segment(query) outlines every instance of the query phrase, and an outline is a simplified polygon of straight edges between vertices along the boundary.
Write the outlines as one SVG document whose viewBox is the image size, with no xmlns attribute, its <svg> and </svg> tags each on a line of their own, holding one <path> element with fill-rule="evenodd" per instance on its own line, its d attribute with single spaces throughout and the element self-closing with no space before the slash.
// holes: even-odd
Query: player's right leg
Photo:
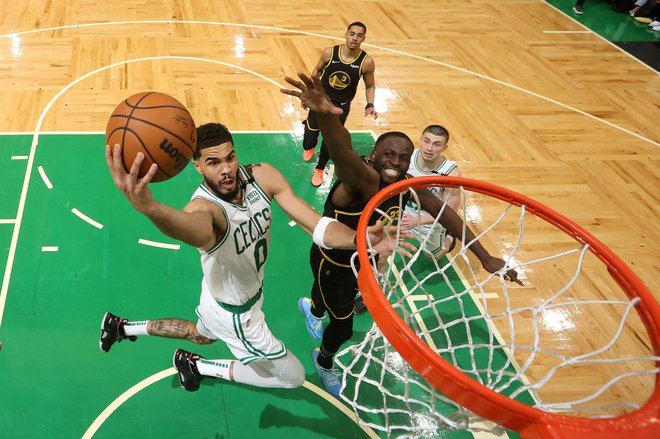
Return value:
<svg viewBox="0 0 660 439">
<path fill-rule="evenodd" d="M 338 397 L 340 389 L 340 380 L 339 373 L 334 367 L 333 356 L 352 335 L 354 301 L 357 290 L 357 282 L 351 268 L 335 265 L 325 259 L 318 268 L 317 275 L 319 299 L 314 299 L 315 303 L 319 301 L 323 303 L 327 310 L 330 320 L 324 331 L 321 346 L 312 351 L 312 360 L 321 382 L 328 393 Z"/>
<path fill-rule="evenodd" d="M 209 338 L 200 334 L 196 327 L 195 323 L 187 320 L 171 318 L 166 319 L 139 321 L 131 321 L 114 315 L 110 313 L 106 313 L 103 318 L 101 324 L 101 333 L 99 345 L 103 352 L 108 352 L 115 343 L 128 339 L 133 342 L 137 340 L 137 336 L 143 336 L 147 335 L 181 339 L 190 341 L 197 344 L 208 344 L 213 343 L 216 339 Z"/>
<path fill-rule="evenodd" d="M 312 111 L 310 111 L 307 118 L 303 123 L 304 127 L 303 144 L 303 159 L 307 162 L 311 160 L 314 155 L 320 132 L 320 128 L 316 118 L 316 114 Z"/>
</svg>

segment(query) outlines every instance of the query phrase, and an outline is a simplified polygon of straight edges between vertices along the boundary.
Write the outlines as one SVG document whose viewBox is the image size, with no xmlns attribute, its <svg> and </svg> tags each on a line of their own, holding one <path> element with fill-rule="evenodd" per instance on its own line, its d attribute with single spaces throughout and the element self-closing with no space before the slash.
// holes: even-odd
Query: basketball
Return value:
<svg viewBox="0 0 660 439">
<path fill-rule="evenodd" d="M 169 95 L 157 92 L 143 92 L 129 97 L 119 104 L 111 114 L 106 127 L 106 144 L 113 148 L 115 144 L 122 144 L 121 158 L 125 171 L 128 173 L 138 152 L 144 152 L 145 158 L 139 170 L 139 177 L 143 177 L 154 162 L 159 166 L 151 182 L 159 182 L 172 178 L 184 169 L 193 155 L 196 145 L 196 127 L 190 113 L 183 104 Z"/>
</svg>

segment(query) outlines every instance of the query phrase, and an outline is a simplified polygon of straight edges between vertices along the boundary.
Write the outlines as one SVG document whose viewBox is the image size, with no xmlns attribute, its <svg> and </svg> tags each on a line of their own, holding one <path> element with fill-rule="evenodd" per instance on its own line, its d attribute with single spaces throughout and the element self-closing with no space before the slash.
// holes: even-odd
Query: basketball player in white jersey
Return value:
<svg viewBox="0 0 660 439">
<path fill-rule="evenodd" d="M 181 386 L 189 391 L 197 390 L 203 377 L 214 377 L 256 386 L 292 388 L 302 385 L 305 379 L 304 369 L 300 362 L 268 328 L 262 311 L 264 266 L 268 255 L 272 214 L 271 201 L 276 200 L 283 211 L 312 236 L 319 246 L 353 249 L 356 232 L 331 218 L 323 218 L 308 204 L 296 195 L 283 175 L 270 165 L 263 163 L 239 166 L 232 137 L 224 125 L 214 123 L 200 126 L 197 131 L 198 143 L 193 157 L 195 167 L 204 180 L 182 211 L 156 201 L 147 185 L 158 168 L 154 164 L 143 178 L 136 177 L 144 156 L 140 152 L 128 173 L 124 170 L 121 159 L 121 146 L 106 147 L 106 159 L 115 184 L 137 210 L 145 215 L 165 234 L 199 249 L 203 273 L 197 323 L 177 318 L 131 322 L 107 312 L 102 319 L 100 346 L 102 351 L 108 352 L 114 343 L 147 335 L 184 339 L 200 344 L 210 344 L 219 339 L 224 341 L 238 360 L 208 361 L 199 355 L 179 349 L 174 354 L 173 363 L 178 372 Z M 382 249 L 388 246 L 380 228 L 370 230 L 371 237 L 381 242 Z"/>
<path fill-rule="evenodd" d="M 448 145 L 449 133 L 445 128 L 439 125 L 431 125 L 425 128 L 421 136 L 419 148 L 414 151 L 408 171 L 408 175 L 415 177 L 428 176 L 445 176 L 460 177 L 461 173 L 455 162 L 442 156 Z M 421 242 L 425 243 L 426 255 L 438 260 L 450 250 L 454 242 L 454 238 L 446 234 L 446 230 L 438 221 L 434 226 L 435 218 L 427 212 L 419 209 L 412 203 L 408 203 L 401 221 L 401 229 L 410 231 Z M 440 187 L 432 187 L 428 189 L 455 211 L 457 211 L 460 203 L 460 193 L 458 189 L 447 189 Z"/>
</svg>

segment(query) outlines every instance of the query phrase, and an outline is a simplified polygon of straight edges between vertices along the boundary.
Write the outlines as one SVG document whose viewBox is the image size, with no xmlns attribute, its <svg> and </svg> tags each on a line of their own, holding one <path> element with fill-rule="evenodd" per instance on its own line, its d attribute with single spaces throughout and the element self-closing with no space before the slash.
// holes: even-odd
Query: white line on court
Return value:
<svg viewBox="0 0 660 439">
<path fill-rule="evenodd" d="M 28 156 L 13 156 L 12 155 L 11 160 L 27 160 L 28 158 Z"/>
<path fill-rule="evenodd" d="M 250 72 L 250 71 L 231 64 L 190 57 L 173 57 L 164 56 L 143 58 L 116 63 L 96 70 L 82 76 L 66 86 L 57 93 L 46 106 L 39 118 L 34 134 L 18 208 L 16 223 L 18 225 L 14 229 L 0 295 L 0 325 L 1 325 L 16 248 L 25 205 L 28 185 L 31 177 L 31 171 L 38 142 L 39 130 L 46 114 L 63 93 L 79 82 L 100 71 L 120 65 L 152 59 L 181 59 L 198 60 L 231 66 L 243 71 Z M 660 146 L 657 142 L 573 107 L 522 88 L 484 75 L 424 57 L 404 52 L 365 43 L 365 46 L 417 59 L 429 63 L 439 65 L 484 79 L 536 97 L 573 111 L 610 126 L 649 143 Z M 0 38 L 71 28 L 78 28 L 94 26 L 112 26 L 118 24 L 155 24 L 170 23 L 209 24 L 276 30 L 290 33 L 310 35 L 322 38 L 341 41 L 342 38 L 333 37 L 307 32 L 264 26 L 231 23 L 190 21 L 184 20 L 151 20 L 148 21 L 108 22 L 102 23 L 93 23 L 45 28 L 3 35 Z M 282 85 L 261 75 L 256 75 L 279 87 Z M 639 62 L 640 61 L 628 54 L 632 58 Z"/>
<path fill-rule="evenodd" d="M 49 190 L 53 188 L 53 186 L 46 174 L 42 166 L 38 166 L 38 171 L 44 183 Z"/>
<path fill-rule="evenodd" d="M 586 112 L 529 90 L 483 74 L 422 56 L 407 52 L 363 42 L 364 46 L 387 52 L 392 53 L 438 65 L 486 80 L 490 81 L 554 104 L 600 122 L 644 141 L 660 147 L 660 143 Z M 1 35 L 0 38 L 15 38 L 16 36 L 67 29 L 100 26 L 113 26 L 119 24 L 134 24 L 138 25 L 151 24 L 168 24 L 215 25 L 272 30 L 282 32 L 312 36 L 339 41 L 343 41 L 343 38 L 296 30 L 267 26 L 237 23 L 206 21 L 180 20 L 139 20 L 135 21 L 122 21 L 68 25 L 24 31 Z M 657 73 L 655 69 L 645 64 L 622 49 L 596 33 L 592 33 L 607 43 L 615 47 L 643 66 Z M 196 59 L 191 57 L 178 57 L 164 56 L 155 58 L 174 59 L 178 58 L 185 59 Z M 279 84 L 261 75 L 254 73 L 258 76 L 283 88 Z M 582 28 L 589 29 L 579 22 L 564 14 L 568 18 L 579 24 Z M 74 83 L 96 72 L 89 73 L 78 79 Z M 247 71 L 243 67 L 232 65 L 237 69 Z M 122 63 L 112 64 L 111 67 Z M 551 7 L 547 2 L 542 2 Z M 226 63 L 217 62 L 221 65 Z"/>
<path fill-rule="evenodd" d="M 293 227 L 297 225 L 298 224 L 294 221 L 292 220 L 287 224 L 291 227 Z"/>
<path fill-rule="evenodd" d="M 84 433 L 81 439 L 91 439 L 100 427 L 110 416 L 115 411 L 126 401 L 142 390 L 163 379 L 176 374 L 176 370 L 172 367 L 150 376 L 136 384 L 123 393 L 105 408 L 96 418 Z M 303 387 L 323 398 L 351 419 L 357 424 L 354 413 L 338 400 L 308 381 L 304 381 Z M 357 425 L 372 439 L 377 439 L 379 438 L 371 428 L 364 426 Z"/>
<path fill-rule="evenodd" d="M 42 246 L 42 252 L 57 252 L 59 251 L 59 247 L 57 246 Z"/>
<path fill-rule="evenodd" d="M 544 30 L 543 33 L 548 34 L 589 34 L 592 32 L 590 31 L 585 30 L 577 31 L 560 31 Z"/>
<path fill-rule="evenodd" d="M 148 240 L 140 238 L 137 243 L 149 246 L 167 249 L 172 249 L 177 250 L 181 249 L 179 244 L 171 244 L 153 241 Z"/>
<path fill-rule="evenodd" d="M 101 230 L 104 226 L 100 223 L 94 220 L 81 212 L 76 208 L 74 208 L 70 211 L 84 221 L 95 227 Z"/>
<path fill-rule="evenodd" d="M 656 73 L 659 73 L 654 68 L 646 64 L 623 49 L 599 34 L 593 31 L 586 26 L 582 23 L 562 11 L 558 8 L 552 5 L 545 0 L 542 0 L 541 2 L 556 11 L 563 15 L 586 30 L 585 33 L 591 33 L 602 40 L 609 45 L 615 48 L 633 60 L 645 67 Z M 656 146 L 660 146 L 654 142 L 650 142 L 655 144 Z M 628 131 L 622 128 L 620 128 L 624 131 Z"/>
<path fill-rule="evenodd" d="M 409 298 L 414 301 L 431 300 L 435 299 L 432 296 L 420 294 L 418 295 L 410 295 Z M 496 293 L 485 293 L 478 295 L 481 297 L 483 296 L 484 298 L 489 299 L 494 299 L 499 297 L 500 296 Z"/>
<path fill-rule="evenodd" d="M 15 224 L 17 220 L 15 219 L 0 219 L 0 224 Z"/>
<path fill-rule="evenodd" d="M 423 294 L 407 296 L 406 301 L 415 318 L 425 340 L 427 345 L 436 352 L 438 349 L 430 335 L 425 323 L 418 311 L 415 301 L 415 297 L 421 297 L 421 300 L 429 300 L 429 296 Z M 494 422 L 484 418 L 478 421 L 470 424 L 473 426 L 483 426 L 485 431 L 470 431 L 473 438 L 480 439 L 490 439 L 494 438 L 511 437 L 505 432 L 502 436 L 492 433 L 496 425 Z M 392 264 L 392 272 L 398 283 L 405 297 L 408 293 L 408 289 L 402 279 L 396 265 Z M 464 279 L 462 279 L 464 286 L 468 287 Z M 451 267 L 456 268 L 453 263 Z M 389 258 L 391 261 L 391 254 Z"/>
</svg>

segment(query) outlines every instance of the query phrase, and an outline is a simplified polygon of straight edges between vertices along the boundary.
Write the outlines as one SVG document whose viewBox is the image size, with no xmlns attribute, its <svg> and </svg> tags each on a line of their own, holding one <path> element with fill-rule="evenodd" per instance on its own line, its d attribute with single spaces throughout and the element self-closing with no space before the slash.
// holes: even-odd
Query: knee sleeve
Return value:
<svg viewBox="0 0 660 439">
<path fill-rule="evenodd" d="M 280 359 L 272 360 L 272 371 L 275 377 L 277 377 L 282 383 L 284 388 L 294 388 L 299 387 L 305 382 L 305 373 L 304 368 L 300 361 L 292 353 L 288 352 L 286 356 Z"/>
</svg>

